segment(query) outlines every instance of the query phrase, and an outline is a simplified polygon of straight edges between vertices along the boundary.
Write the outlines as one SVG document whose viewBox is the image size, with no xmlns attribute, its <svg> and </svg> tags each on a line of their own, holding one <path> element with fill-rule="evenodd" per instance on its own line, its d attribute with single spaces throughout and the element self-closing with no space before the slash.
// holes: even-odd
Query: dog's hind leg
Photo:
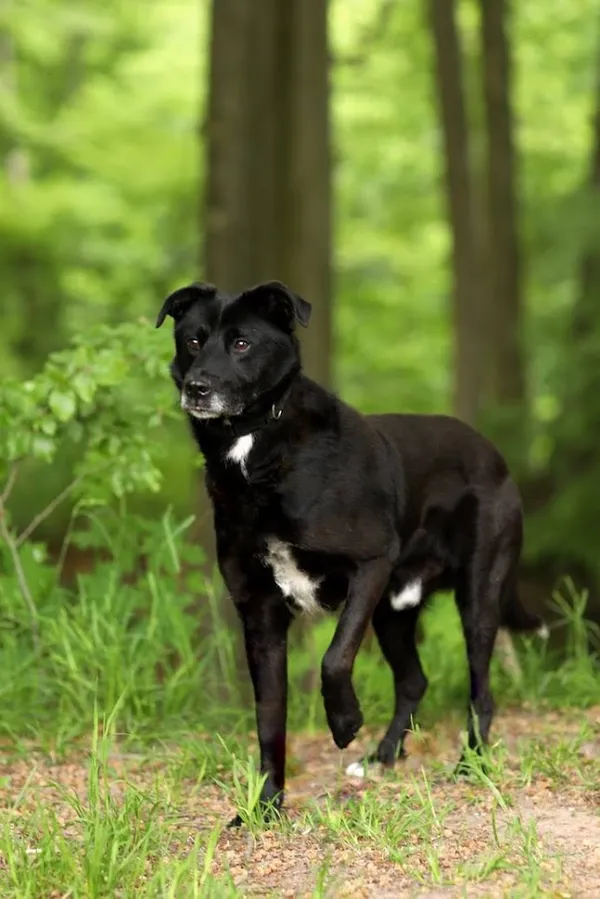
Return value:
<svg viewBox="0 0 600 899">
<path fill-rule="evenodd" d="M 419 612 L 419 608 L 408 608 L 402 611 L 396 611 L 391 607 L 389 595 L 385 595 L 374 612 L 372 623 L 383 654 L 393 673 L 395 696 L 395 705 L 394 714 L 387 730 L 376 751 L 366 762 L 379 762 L 387 766 L 393 766 L 396 760 L 404 754 L 403 744 L 407 732 L 411 726 L 413 716 L 427 688 L 427 680 L 421 666 L 416 644 L 416 629 Z M 363 765 L 354 763 L 347 772 L 360 774 Z"/>
<path fill-rule="evenodd" d="M 509 551 L 505 549 L 497 552 L 490 565 L 483 566 L 480 559 L 475 557 L 468 569 L 459 575 L 456 590 L 456 601 L 465 638 L 470 680 L 470 698 L 467 723 L 469 748 L 478 752 L 487 744 L 494 711 L 494 703 L 490 687 L 490 664 L 501 621 L 501 599 L 512 562 Z M 461 757 L 458 771 L 465 768 L 465 759 Z"/>
</svg>

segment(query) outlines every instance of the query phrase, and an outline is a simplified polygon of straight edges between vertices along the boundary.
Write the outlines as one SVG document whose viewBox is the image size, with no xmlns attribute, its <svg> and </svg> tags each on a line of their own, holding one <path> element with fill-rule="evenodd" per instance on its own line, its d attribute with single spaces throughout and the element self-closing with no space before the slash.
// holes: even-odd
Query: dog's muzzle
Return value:
<svg viewBox="0 0 600 899">
<path fill-rule="evenodd" d="M 221 416 L 225 411 L 225 404 L 222 397 L 218 394 L 207 380 L 198 378 L 187 382 L 183 386 L 181 397 L 181 406 L 187 412 L 199 418 L 212 418 Z"/>
</svg>

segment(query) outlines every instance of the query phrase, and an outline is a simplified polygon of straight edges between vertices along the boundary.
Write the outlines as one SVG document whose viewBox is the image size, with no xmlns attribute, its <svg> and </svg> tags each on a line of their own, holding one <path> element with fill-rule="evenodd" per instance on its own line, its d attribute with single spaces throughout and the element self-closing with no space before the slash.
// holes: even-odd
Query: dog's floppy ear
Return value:
<svg viewBox="0 0 600 899">
<path fill-rule="evenodd" d="M 172 316 L 176 321 L 181 318 L 190 306 L 198 300 L 207 299 L 214 297 L 217 291 L 213 285 L 202 283 L 194 283 L 177 290 L 171 294 L 166 298 L 158 315 L 155 328 L 159 328 L 163 323 L 167 315 Z"/>
<path fill-rule="evenodd" d="M 243 292 L 242 297 L 244 303 L 251 302 L 255 304 L 258 310 L 268 318 L 288 328 L 292 328 L 295 320 L 304 327 L 308 326 L 312 309 L 311 304 L 295 293 L 280 281 L 274 280 L 253 287 Z"/>
</svg>

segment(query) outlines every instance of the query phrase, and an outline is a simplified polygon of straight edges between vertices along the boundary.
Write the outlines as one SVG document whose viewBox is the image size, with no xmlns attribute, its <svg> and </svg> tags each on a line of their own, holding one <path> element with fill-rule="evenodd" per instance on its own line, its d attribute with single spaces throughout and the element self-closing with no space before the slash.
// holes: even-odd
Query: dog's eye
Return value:
<svg viewBox="0 0 600 899">
<path fill-rule="evenodd" d="M 188 350 L 190 354 L 195 355 L 200 351 L 201 346 L 199 340 L 196 338 L 191 338 L 186 341 L 186 345 Z"/>
<path fill-rule="evenodd" d="M 250 346 L 249 342 L 243 339 L 239 338 L 234 340 L 232 346 L 234 352 L 240 354 L 244 353 L 248 350 Z"/>
</svg>

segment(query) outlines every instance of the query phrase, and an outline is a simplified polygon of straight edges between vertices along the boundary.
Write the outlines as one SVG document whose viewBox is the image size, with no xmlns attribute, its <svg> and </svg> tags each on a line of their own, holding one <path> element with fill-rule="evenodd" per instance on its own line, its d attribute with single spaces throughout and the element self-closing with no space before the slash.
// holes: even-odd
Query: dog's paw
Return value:
<svg viewBox="0 0 600 899">
<path fill-rule="evenodd" d="M 402 747 L 398 750 L 396 746 L 388 742 L 382 741 L 379 745 L 376 751 L 363 758 L 358 761 L 351 763 L 346 769 L 346 775 L 360 779 L 365 777 L 370 767 L 379 766 L 384 769 L 392 769 L 398 760 L 403 761 L 406 757 L 406 752 Z"/>
<path fill-rule="evenodd" d="M 471 753 L 468 755 L 462 755 L 459 760 L 452 774 L 452 780 L 471 779 L 479 774 L 489 775 L 489 766 L 480 754 Z"/>
<path fill-rule="evenodd" d="M 403 747 L 398 748 L 396 745 L 387 741 L 382 741 L 375 752 L 368 757 L 368 763 L 379 763 L 386 768 L 393 768 L 397 760 L 404 760 L 406 757 L 406 753 Z"/>
<path fill-rule="evenodd" d="M 347 709 L 343 711 L 333 710 L 327 713 L 328 722 L 332 736 L 336 745 L 340 749 L 344 749 L 353 741 L 362 726 L 364 719 L 357 702 L 355 708 Z"/>
<path fill-rule="evenodd" d="M 248 815 L 244 815 L 236 814 L 234 818 L 229 821 L 227 825 L 227 829 L 235 829 L 250 823 L 261 825 L 268 825 L 280 821 L 282 817 L 282 804 L 280 799 L 275 800 L 261 800 L 254 810 Z"/>
<path fill-rule="evenodd" d="M 330 731 L 337 747 L 343 749 L 347 747 L 355 737 L 363 724 L 363 716 L 350 678 L 336 681 L 323 681 L 322 692 L 326 715 Z"/>
</svg>

